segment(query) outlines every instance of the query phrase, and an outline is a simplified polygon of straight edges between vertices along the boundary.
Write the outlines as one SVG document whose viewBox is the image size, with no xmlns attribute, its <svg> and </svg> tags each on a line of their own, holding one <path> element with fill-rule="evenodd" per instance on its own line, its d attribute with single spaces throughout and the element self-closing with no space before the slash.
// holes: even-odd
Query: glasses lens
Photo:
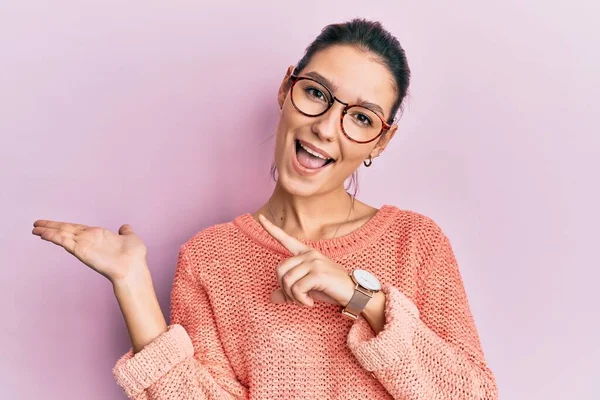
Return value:
<svg viewBox="0 0 600 400">
<path fill-rule="evenodd" d="M 314 116 L 319 115 L 326 111 L 332 101 L 332 98 L 327 88 L 317 82 L 310 79 L 300 79 L 296 83 L 292 91 L 292 100 L 295 106 L 302 112 L 307 115 Z M 380 118 L 373 111 L 361 106 L 354 106 L 349 108 L 342 122 L 344 130 L 348 136 L 357 141 L 363 142 L 371 140 L 378 136 L 382 128 L 382 123 Z"/>
<path fill-rule="evenodd" d="M 307 79 L 300 79 L 295 85 L 292 91 L 292 99 L 296 107 L 305 114 L 312 115 L 318 115 L 324 112 L 331 102 L 331 97 L 327 89 L 322 85 L 314 81 Z"/>
<path fill-rule="evenodd" d="M 354 106 L 349 108 L 347 113 L 343 119 L 343 127 L 346 134 L 356 141 L 368 141 L 373 139 L 381 132 L 382 126 L 381 119 L 373 111 L 361 106 Z"/>
</svg>

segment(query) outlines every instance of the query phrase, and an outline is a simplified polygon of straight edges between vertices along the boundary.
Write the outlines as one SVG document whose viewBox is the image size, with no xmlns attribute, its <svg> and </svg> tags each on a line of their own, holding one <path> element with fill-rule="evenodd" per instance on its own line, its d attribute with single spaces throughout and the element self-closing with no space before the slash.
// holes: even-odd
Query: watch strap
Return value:
<svg viewBox="0 0 600 400">
<path fill-rule="evenodd" d="M 352 319 L 357 319 L 364 309 L 369 300 L 373 297 L 374 293 L 371 291 L 361 286 L 353 279 L 355 283 L 355 290 L 349 302 L 346 307 L 342 310 L 342 314 Z M 353 276 L 350 274 L 351 278 Z"/>
</svg>

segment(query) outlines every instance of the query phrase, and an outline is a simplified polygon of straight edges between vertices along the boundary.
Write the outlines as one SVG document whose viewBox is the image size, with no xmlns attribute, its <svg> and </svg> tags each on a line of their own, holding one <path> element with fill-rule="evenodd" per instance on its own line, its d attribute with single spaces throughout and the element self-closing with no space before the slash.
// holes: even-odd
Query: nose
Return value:
<svg viewBox="0 0 600 400">
<path fill-rule="evenodd" d="M 322 141 L 335 141 L 341 133 L 341 122 L 342 112 L 344 108 L 344 105 L 334 101 L 334 104 L 322 115 L 316 118 L 312 128 L 313 132 L 319 136 Z"/>
</svg>

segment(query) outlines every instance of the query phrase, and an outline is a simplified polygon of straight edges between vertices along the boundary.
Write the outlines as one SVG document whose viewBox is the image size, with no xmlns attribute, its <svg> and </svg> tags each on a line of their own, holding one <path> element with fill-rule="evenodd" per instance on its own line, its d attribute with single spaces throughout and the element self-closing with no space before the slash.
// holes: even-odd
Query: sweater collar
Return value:
<svg viewBox="0 0 600 400">
<path fill-rule="evenodd" d="M 383 234 L 394 220 L 399 210 L 397 207 L 390 205 L 383 205 L 368 221 L 358 228 L 347 234 L 336 238 L 316 240 L 299 240 L 303 243 L 319 251 L 323 254 L 329 257 L 340 257 L 368 246 L 377 241 Z M 265 230 L 259 222 L 254 219 L 251 213 L 246 213 L 237 217 L 233 220 L 233 224 L 243 233 L 256 243 L 263 247 L 276 252 L 287 255 L 292 254 L 284 247 Z"/>
</svg>

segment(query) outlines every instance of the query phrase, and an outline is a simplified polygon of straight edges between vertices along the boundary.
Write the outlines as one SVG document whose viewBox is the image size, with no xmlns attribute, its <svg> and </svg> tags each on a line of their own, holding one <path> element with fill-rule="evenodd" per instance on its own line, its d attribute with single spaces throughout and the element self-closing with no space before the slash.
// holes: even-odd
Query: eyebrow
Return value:
<svg viewBox="0 0 600 400">
<path fill-rule="evenodd" d="M 333 92 L 337 90 L 338 86 L 328 79 L 319 73 L 315 71 L 311 71 L 304 74 L 314 79 L 328 88 Z M 385 114 L 380 106 L 372 102 L 366 101 L 359 97 L 356 104 L 364 106 L 376 112 L 379 112 L 385 119 Z"/>
</svg>

